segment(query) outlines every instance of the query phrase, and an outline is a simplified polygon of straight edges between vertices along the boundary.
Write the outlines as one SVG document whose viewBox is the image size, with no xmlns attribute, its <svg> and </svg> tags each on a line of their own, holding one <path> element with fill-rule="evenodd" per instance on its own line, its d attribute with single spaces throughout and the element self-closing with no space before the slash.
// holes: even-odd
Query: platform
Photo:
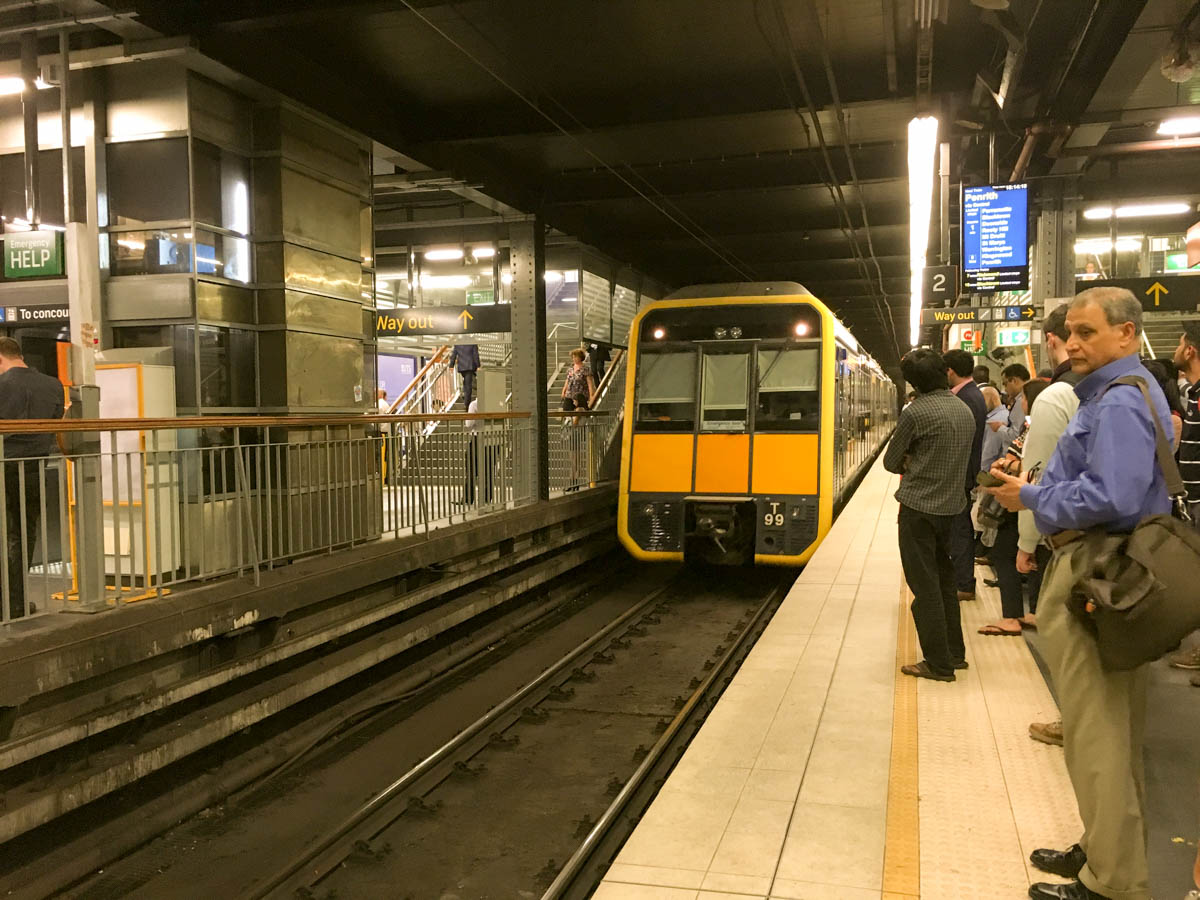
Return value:
<svg viewBox="0 0 1200 900">
<path fill-rule="evenodd" d="M 598 900 L 713 900 L 720 897 L 787 898 L 791 900 L 952 900 L 1024 898 L 1031 880 L 1052 880 L 1026 863 L 1035 847 L 1067 847 L 1082 833 L 1061 749 L 1033 742 L 1026 734 L 1029 722 L 1057 719 L 1056 703 L 1025 640 L 980 636 L 976 628 L 999 617 L 999 594 L 980 584 L 979 601 L 962 605 L 969 667 L 953 685 L 899 676 L 898 665 L 920 659 L 897 548 L 896 479 L 876 462 L 616 860 L 595 895 Z M 1195 852 L 1195 833 L 1179 838 L 1170 896 L 1180 896 L 1189 889 L 1178 863 Z"/>
</svg>

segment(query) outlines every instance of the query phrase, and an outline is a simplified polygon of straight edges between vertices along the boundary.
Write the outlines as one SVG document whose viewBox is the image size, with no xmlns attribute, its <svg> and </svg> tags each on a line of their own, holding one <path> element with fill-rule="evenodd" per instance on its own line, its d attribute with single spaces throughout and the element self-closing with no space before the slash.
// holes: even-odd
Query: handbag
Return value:
<svg viewBox="0 0 1200 900">
<path fill-rule="evenodd" d="M 1117 671 L 1132 670 L 1175 649 L 1188 634 L 1200 627 L 1200 537 L 1189 513 L 1181 475 L 1144 380 L 1136 376 L 1123 376 L 1112 383 L 1138 386 L 1149 411 L 1156 431 L 1156 456 L 1173 503 L 1173 513 L 1145 517 L 1128 535 L 1090 534 L 1085 538 L 1095 550 L 1089 572 L 1078 581 L 1072 590 L 1071 609 L 1090 626 L 1097 639 L 1101 662 L 1105 669 Z"/>
</svg>

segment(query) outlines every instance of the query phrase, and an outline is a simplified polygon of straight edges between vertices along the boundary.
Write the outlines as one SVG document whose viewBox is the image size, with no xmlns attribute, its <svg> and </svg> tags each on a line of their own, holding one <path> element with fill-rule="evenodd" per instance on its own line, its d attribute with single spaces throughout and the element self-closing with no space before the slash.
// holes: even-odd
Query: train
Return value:
<svg viewBox="0 0 1200 900">
<path fill-rule="evenodd" d="M 753 565 L 800 566 L 808 560 L 832 525 L 834 515 L 893 430 L 900 403 L 896 385 L 826 305 L 798 283 L 789 282 L 696 285 L 644 306 L 634 318 L 630 333 L 618 505 L 618 536 L 629 552 L 640 560 L 724 566 Z"/>
</svg>

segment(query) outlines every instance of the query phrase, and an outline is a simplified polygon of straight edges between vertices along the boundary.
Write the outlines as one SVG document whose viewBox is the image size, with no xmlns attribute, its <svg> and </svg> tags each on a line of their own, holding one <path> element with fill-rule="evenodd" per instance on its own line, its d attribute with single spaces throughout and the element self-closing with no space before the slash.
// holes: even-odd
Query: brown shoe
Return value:
<svg viewBox="0 0 1200 900">
<path fill-rule="evenodd" d="M 977 599 L 975 591 L 957 591 L 957 597 L 960 602 L 974 601 Z"/>
<path fill-rule="evenodd" d="M 1032 723 L 1029 727 L 1029 733 L 1031 738 L 1040 742 L 1057 746 L 1063 746 L 1063 737 L 1062 720 L 1049 723 Z"/>
</svg>

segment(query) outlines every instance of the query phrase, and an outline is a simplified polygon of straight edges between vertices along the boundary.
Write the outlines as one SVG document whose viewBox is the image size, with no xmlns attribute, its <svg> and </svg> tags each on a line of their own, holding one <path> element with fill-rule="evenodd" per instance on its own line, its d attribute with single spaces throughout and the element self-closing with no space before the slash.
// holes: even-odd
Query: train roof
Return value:
<svg viewBox="0 0 1200 900">
<path fill-rule="evenodd" d="M 832 310 L 800 283 L 789 281 L 771 281 L 767 282 L 742 282 L 699 284 L 683 287 L 664 297 L 664 301 L 742 297 L 761 297 L 767 295 L 792 296 L 799 295 L 809 296 L 821 303 L 833 318 L 835 323 L 835 336 L 852 352 L 869 360 L 871 365 L 887 378 L 879 363 L 866 353 L 852 333 Z"/>
<path fill-rule="evenodd" d="M 747 282 L 704 284 L 693 285 L 682 288 L 668 295 L 664 300 L 695 299 L 703 299 L 724 297 L 761 296 L 768 294 L 789 295 L 804 295 L 813 296 L 809 290 L 799 283 L 787 281 Z"/>
</svg>

